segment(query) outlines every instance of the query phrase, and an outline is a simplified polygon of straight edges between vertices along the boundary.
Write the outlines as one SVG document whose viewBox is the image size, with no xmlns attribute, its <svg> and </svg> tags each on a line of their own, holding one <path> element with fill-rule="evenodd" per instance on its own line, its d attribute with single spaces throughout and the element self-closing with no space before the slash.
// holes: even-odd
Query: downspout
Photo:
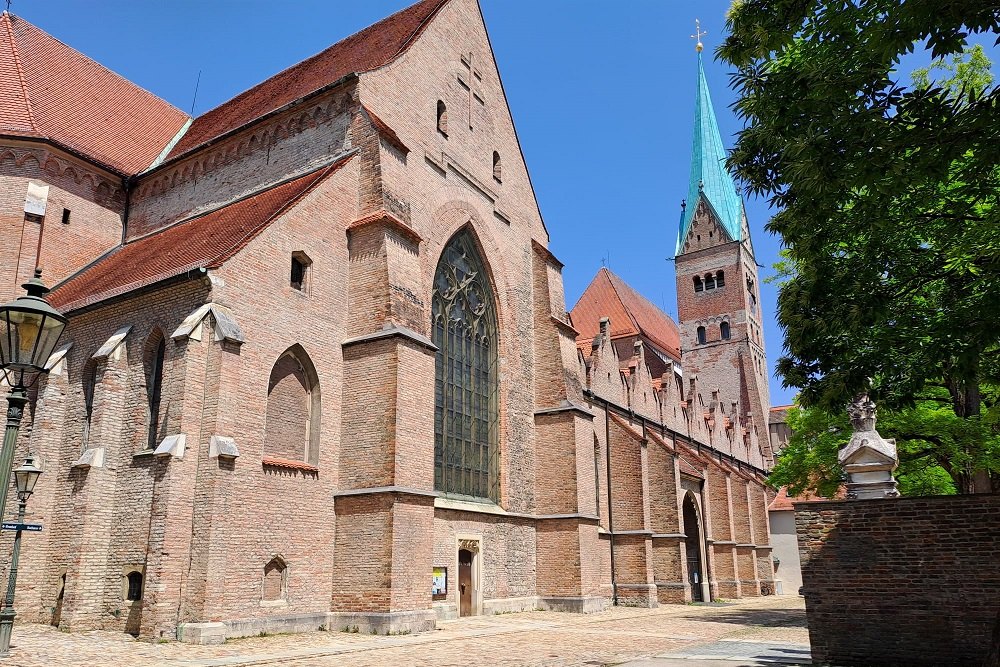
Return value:
<svg viewBox="0 0 1000 667">
<path fill-rule="evenodd" d="M 606 401 L 603 401 L 605 410 L 605 433 L 606 455 L 607 496 L 608 510 L 608 525 L 610 554 L 612 597 L 612 602 L 614 606 L 618 605 L 617 587 L 615 561 L 615 540 L 613 524 L 611 461 L 611 449 L 609 419 L 609 407 Z"/>
<path fill-rule="evenodd" d="M 121 245 L 124 245 L 127 237 L 127 229 L 129 220 L 131 200 L 131 195 L 132 185 L 134 181 L 134 177 L 123 177 L 122 181 L 122 185 L 125 191 L 125 197 L 123 214 L 122 219 L 122 226 Z"/>
</svg>

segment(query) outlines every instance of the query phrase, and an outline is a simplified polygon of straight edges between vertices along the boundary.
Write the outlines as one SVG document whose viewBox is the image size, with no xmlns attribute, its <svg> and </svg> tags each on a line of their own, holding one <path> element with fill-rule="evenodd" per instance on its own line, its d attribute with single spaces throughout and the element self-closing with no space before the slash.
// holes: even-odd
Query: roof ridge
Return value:
<svg viewBox="0 0 1000 667">
<path fill-rule="evenodd" d="M 622 279 L 605 266 L 602 266 L 601 270 L 607 274 L 609 283 L 615 295 L 632 324 L 635 328 L 637 332 L 642 332 L 642 328 L 639 324 L 634 315 L 621 296 L 613 278 L 617 278 L 620 282 Z"/>
<path fill-rule="evenodd" d="M 125 77 L 119 73 L 65 42 L 31 22 L 17 15 L 10 14 L 8 15 L 23 22 L 27 25 L 41 33 L 46 37 L 78 55 L 98 67 L 108 72 L 118 79 L 130 85 L 144 94 L 154 98 L 187 117 L 190 117 L 180 109 L 163 98 Z"/>
<path fill-rule="evenodd" d="M 6 10 L 2 13 L 3 23 L 5 24 L 13 55 L 14 65 L 18 75 L 19 84 L 21 85 L 22 96 L 31 126 L 36 133 L 40 133 L 34 115 L 19 52 L 11 21 L 12 14 Z"/>
</svg>

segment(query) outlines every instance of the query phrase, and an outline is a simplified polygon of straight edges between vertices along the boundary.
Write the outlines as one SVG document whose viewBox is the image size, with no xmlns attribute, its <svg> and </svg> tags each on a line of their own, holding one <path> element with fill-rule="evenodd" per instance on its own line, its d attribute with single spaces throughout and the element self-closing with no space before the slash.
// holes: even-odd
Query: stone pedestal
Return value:
<svg viewBox="0 0 1000 667">
<path fill-rule="evenodd" d="M 899 496 L 897 485 L 892 473 L 898 465 L 898 458 L 894 439 L 883 439 L 875 429 L 876 415 L 875 405 L 866 394 L 861 394 L 848 407 L 848 411 L 854 431 L 849 442 L 838 454 L 838 459 L 848 476 L 847 495 L 848 499 L 873 499 Z"/>
</svg>

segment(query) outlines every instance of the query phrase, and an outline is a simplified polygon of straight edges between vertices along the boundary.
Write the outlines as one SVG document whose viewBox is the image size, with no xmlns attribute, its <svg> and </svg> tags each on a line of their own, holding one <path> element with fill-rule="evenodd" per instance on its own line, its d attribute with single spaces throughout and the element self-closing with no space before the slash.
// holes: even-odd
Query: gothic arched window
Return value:
<svg viewBox="0 0 1000 667">
<path fill-rule="evenodd" d="M 444 249 L 434 278 L 432 324 L 433 343 L 438 347 L 435 364 L 435 490 L 499 502 L 498 390 L 498 335 L 494 299 L 485 268 L 471 233 L 464 229 L 454 236 Z"/>
</svg>

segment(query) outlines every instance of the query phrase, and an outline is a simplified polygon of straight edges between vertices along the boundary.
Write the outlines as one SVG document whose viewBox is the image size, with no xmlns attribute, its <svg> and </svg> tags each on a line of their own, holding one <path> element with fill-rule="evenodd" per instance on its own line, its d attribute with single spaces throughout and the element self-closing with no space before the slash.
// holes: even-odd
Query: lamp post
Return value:
<svg viewBox="0 0 1000 667">
<path fill-rule="evenodd" d="M 3 607 L 0 611 L 0 657 L 9 655 L 10 642 L 15 612 L 13 607 L 19 558 L 21 537 L 24 524 L 26 504 L 42 471 L 35 463 L 33 454 L 29 453 L 23 465 L 13 471 L 15 478 L 18 500 L 18 507 L 17 526 L 11 559 L 7 590 Z"/>
<path fill-rule="evenodd" d="M 36 268 L 34 277 L 22 286 L 28 294 L 0 307 L 0 369 L 11 389 L 7 399 L 8 404 L 6 427 L 0 457 L 0 517 L 5 510 L 17 438 L 27 397 L 27 391 L 40 375 L 47 372 L 45 366 L 67 324 L 67 318 L 45 301 L 44 296 L 49 290 L 41 281 L 41 270 Z M 0 619 L 0 655 L 5 654 L 9 645 L 11 619 Z M 14 578 L 17 569 L 12 568 L 10 579 Z"/>
</svg>

